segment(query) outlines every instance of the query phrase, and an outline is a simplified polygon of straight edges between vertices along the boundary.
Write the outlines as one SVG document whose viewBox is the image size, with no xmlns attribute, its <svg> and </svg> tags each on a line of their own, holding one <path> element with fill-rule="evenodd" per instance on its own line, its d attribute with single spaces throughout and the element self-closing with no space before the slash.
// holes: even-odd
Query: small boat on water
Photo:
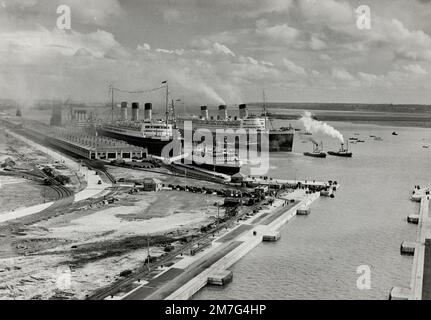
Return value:
<svg viewBox="0 0 431 320">
<path fill-rule="evenodd" d="M 393 134 L 391 135 L 397 136 L 399 134 L 395 132 L 395 131 L 391 133 Z"/>
<path fill-rule="evenodd" d="M 357 142 L 360 143 L 364 143 L 366 141 L 364 140 L 359 140 L 358 138 Z"/>
<path fill-rule="evenodd" d="M 321 141 L 321 145 L 320 149 L 319 146 L 316 142 L 312 141 L 314 145 L 314 148 L 312 152 L 304 152 L 303 154 L 306 156 L 320 158 L 326 158 L 326 153 L 322 151 L 323 149 L 323 144 Z"/>
<path fill-rule="evenodd" d="M 423 146 L 421 147 L 423 148 L 428 148 L 430 147 L 425 145 Z"/>
<path fill-rule="evenodd" d="M 352 140 L 357 141 L 359 139 L 354 137 L 349 137 L 349 140 Z"/>
<path fill-rule="evenodd" d="M 328 154 L 333 156 L 346 157 L 352 157 L 352 152 L 349 152 L 348 149 L 348 144 L 345 149 L 344 144 L 345 143 L 341 143 L 341 146 L 339 150 L 337 151 L 328 151 Z"/>
<path fill-rule="evenodd" d="M 373 138 L 377 137 L 375 135 L 370 135 L 369 137 Z"/>
</svg>

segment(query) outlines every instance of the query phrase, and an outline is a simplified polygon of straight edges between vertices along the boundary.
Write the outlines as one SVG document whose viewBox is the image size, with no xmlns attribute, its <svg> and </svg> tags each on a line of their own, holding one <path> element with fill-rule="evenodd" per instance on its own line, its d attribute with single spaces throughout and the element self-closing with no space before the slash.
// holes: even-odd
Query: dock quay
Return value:
<svg viewBox="0 0 431 320">
<path fill-rule="evenodd" d="M 306 215 L 310 214 L 311 209 L 310 208 L 309 204 L 305 203 L 301 205 L 297 210 L 297 215 Z"/>
<path fill-rule="evenodd" d="M 410 285 L 408 288 L 402 288 L 396 287 L 392 288 L 388 299 L 399 300 L 431 300 L 431 224 L 429 192 L 425 191 L 428 189 L 419 189 L 416 187 L 410 199 L 415 202 L 420 195 L 420 204 L 419 213 L 417 217 L 418 230 L 415 242 L 403 242 L 400 249 L 403 254 L 414 254 L 411 276 Z"/>
<path fill-rule="evenodd" d="M 400 253 L 404 255 L 414 255 L 416 244 L 415 242 L 405 241 L 403 241 L 400 247 Z"/>
<path fill-rule="evenodd" d="M 226 273 L 235 263 L 254 248 L 265 240 L 275 241 L 279 239 L 280 235 L 279 231 L 281 227 L 295 216 L 298 208 L 305 203 L 310 204 L 320 197 L 320 192 L 307 193 L 305 189 L 296 189 L 288 195 L 292 198 L 296 198 L 296 201 L 290 202 L 283 198 L 277 198 L 272 208 L 261 210 L 257 215 L 250 217 L 233 228 L 220 234 L 211 240 L 211 245 L 201 252 L 197 252 L 194 256 L 184 255 L 176 262 L 151 279 L 147 279 L 147 283 L 140 285 L 125 293 L 120 293 L 111 299 L 140 299 L 165 299 L 169 300 L 188 299 L 209 283 L 215 281 L 211 280 L 216 274 L 221 279 L 224 274 L 228 279 L 234 275 Z"/>
<path fill-rule="evenodd" d="M 212 273 L 208 277 L 208 284 L 213 285 L 217 285 L 222 286 L 232 281 L 233 276 L 233 272 L 230 270 L 223 270 Z"/>
<path fill-rule="evenodd" d="M 262 239 L 263 241 L 272 242 L 278 241 L 280 238 L 281 237 L 280 232 L 266 232 L 268 233 L 264 234 Z"/>
<path fill-rule="evenodd" d="M 408 215 L 407 220 L 408 223 L 417 224 L 419 223 L 419 215 L 417 214 L 410 214 L 412 215 Z"/>
</svg>

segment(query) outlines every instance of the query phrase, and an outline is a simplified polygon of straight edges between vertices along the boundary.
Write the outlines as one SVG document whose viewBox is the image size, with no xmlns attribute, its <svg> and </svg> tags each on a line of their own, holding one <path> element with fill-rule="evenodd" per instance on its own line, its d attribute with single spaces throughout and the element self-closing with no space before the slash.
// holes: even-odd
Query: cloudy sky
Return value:
<svg viewBox="0 0 431 320">
<path fill-rule="evenodd" d="M 131 90 L 156 87 L 164 80 L 169 80 L 171 95 L 192 104 L 218 104 L 223 101 L 231 104 L 261 100 L 261 93 L 264 88 L 269 101 L 308 102 L 420 103 L 431 104 L 431 1 L 424 0 L 168 0 L 0 0 L 0 96 L 30 101 L 37 98 L 56 98 L 89 101 L 105 101 L 108 97 L 108 86 L 111 82 L 117 87 Z M 371 29 L 358 29 L 355 9 L 361 5 L 368 5 L 371 10 Z M 71 30 L 61 30 L 57 27 L 58 5 L 68 5 L 71 9 Z M 162 94 L 154 93 L 142 100 L 161 99 Z"/>
</svg>

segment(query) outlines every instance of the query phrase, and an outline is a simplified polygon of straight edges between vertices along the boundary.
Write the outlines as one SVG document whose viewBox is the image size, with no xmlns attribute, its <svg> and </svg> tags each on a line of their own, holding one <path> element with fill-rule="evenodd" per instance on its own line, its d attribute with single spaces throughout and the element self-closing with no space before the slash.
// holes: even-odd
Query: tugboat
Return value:
<svg viewBox="0 0 431 320">
<path fill-rule="evenodd" d="M 341 143 L 341 147 L 340 147 L 339 151 L 328 151 L 329 156 L 330 155 L 342 157 L 352 157 L 352 152 L 350 152 L 348 151 L 348 147 L 347 145 L 345 149 L 344 147 L 344 143 Z"/>
<path fill-rule="evenodd" d="M 304 152 L 303 154 L 306 156 L 320 158 L 326 158 L 326 153 L 322 151 L 323 149 L 323 145 L 322 141 L 321 144 L 320 149 L 318 144 L 314 141 L 312 141 L 314 145 L 314 148 L 312 152 Z"/>
</svg>

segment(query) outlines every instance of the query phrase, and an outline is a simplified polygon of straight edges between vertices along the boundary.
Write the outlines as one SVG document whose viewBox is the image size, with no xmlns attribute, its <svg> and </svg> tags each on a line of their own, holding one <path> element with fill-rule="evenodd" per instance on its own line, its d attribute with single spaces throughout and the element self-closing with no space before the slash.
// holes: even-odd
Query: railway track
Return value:
<svg viewBox="0 0 431 320">
<path fill-rule="evenodd" d="M 167 254 L 160 259 L 150 264 L 148 269 L 148 265 L 144 265 L 136 270 L 133 274 L 126 278 L 117 281 L 113 284 L 107 287 L 103 288 L 97 290 L 86 298 L 88 300 L 101 300 L 111 295 L 114 295 L 126 288 L 139 279 L 144 279 L 150 275 L 154 271 L 161 266 L 165 265 L 172 261 L 177 256 L 184 253 L 200 242 L 207 240 L 222 229 L 230 226 L 237 220 L 261 205 L 261 203 L 257 203 L 244 210 L 240 215 L 233 216 L 228 220 L 219 224 L 213 229 L 195 239 L 174 251 Z"/>
<path fill-rule="evenodd" d="M 50 184 L 49 186 L 54 192 L 57 196 L 58 199 L 60 199 L 68 197 L 73 196 L 74 193 L 69 188 L 65 187 L 59 182 L 52 177 L 48 175 L 36 166 L 32 166 L 34 171 L 29 171 L 25 172 L 15 171 L 11 174 L 32 180 L 39 181 L 42 179 L 46 179 Z M 16 154 L 17 158 L 22 161 L 26 161 L 25 156 L 20 153 L 14 147 L 10 146 L 8 147 Z"/>
</svg>

